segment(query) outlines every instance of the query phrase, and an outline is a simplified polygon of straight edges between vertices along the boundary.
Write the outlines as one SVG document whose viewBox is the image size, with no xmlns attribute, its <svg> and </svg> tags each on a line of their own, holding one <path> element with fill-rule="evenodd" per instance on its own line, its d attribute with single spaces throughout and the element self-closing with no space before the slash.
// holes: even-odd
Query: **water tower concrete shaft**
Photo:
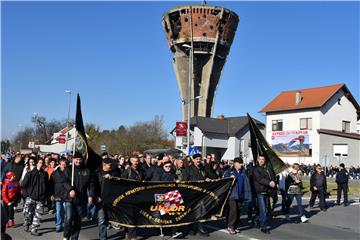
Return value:
<svg viewBox="0 0 360 240">
<path fill-rule="evenodd" d="M 173 54 L 173 65 L 180 91 L 181 98 L 186 101 L 188 99 L 193 99 L 198 96 L 202 97 L 191 102 L 191 110 L 190 117 L 197 116 L 212 117 L 215 94 L 230 48 L 234 38 L 239 21 L 238 15 L 230 10 L 221 7 L 205 5 L 187 5 L 181 7 L 173 8 L 163 15 L 162 23 L 165 31 L 168 45 Z M 186 103 L 182 105 L 183 120 L 187 119 Z M 190 92 L 188 88 L 190 77 Z M 189 78 L 189 69 L 192 71 Z M 194 53 L 191 54 L 190 46 Z"/>
</svg>

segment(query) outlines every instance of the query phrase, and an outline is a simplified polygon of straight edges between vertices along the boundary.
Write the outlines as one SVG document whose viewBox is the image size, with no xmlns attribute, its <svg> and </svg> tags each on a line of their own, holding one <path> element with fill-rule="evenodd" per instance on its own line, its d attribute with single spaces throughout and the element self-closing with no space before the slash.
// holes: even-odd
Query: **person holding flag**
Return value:
<svg viewBox="0 0 360 240">
<path fill-rule="evenodd" d="M 270 233 L 268 226 L 269 224 L 267 207 L 268 195 L 270 191 L 276 187 L 275 178 L 273 174 L 265 164 L 265 156 L 259 155 L 257 159 L 258 165 L 254 167 L 253 173 L 254 179 L 254 184 L 257 196 L 258 205 L 259 211 L 259 217 L 261 232 L 266 233 Z"/>
<path fill-rule="evenodd" d="M 93 203 L 94 189 L 94 178 L 91 174 L 89 169 L 83 164 L 83 158 L 82 153 L 76 152 L 73 158 L 73 163 L 74 167 L 72 176 L 72 168 L 67 168 L 64 173 L 67 177 L 68 181 L 64 183 L 64 187 L 67 193 L 65 200 L 65 210 L 64 233 L 64 240 L 69 239 L 78 240 L 81 227 L 81 216 L 84 211 L 83 206 L 86 206 L 87 203 L 91 204 Z M 71 184 L 71 179 L 73 179 L 73 183 Z"/>
<path fill-rule="evenodd" d="M 92 148 L 88 145 L 81 110 L 81 103 L 79 93 L 77 99 L 75 127 L 76 130 L 74 138 L 73 153 L 73 160 L 71 168 L 66 169 L 65 174 L 68 181 L 63 185 L 66 192 L 65 203 L 64 237 L 64 240 L 70 238 L 76 240 L 78 239 L 81 228 L 81 216 L 84 215 L 85 210 L 84 209 L 87 204 L 91 205 L 94 201 L 95 179 L 95 171 L 98 169 L 102 162 L 102 158 L 92 150 Z"/>
</svg>

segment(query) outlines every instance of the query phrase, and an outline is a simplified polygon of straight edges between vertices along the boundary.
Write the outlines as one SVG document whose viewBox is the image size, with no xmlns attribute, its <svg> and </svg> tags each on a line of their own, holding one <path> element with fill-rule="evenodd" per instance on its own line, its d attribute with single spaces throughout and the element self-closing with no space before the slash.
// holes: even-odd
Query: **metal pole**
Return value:
<svg viewBox="0 0 360 240">
<path fill-rule="evenodd" d="M 76 137 L 77 133 L 76 135 L 77 132 L 75 128 L 74 141 L 73 148 L 72 163 L 72 173 L 71 182 L 71 186 L 74 186 L 74 158 L 76 150 Z"/>
<path fill-rule="evenodd" d="M 69 93 L 68 109 L 67 125 L 66 140 L 66 146 L 65 150 L 67 154 L 68 146 L 68 142 L 69 126 L 70 111 L 71 95 L 71 91 L 67 90 L 64 92 Z"/>
<path fill-rule="evenodd" d="M 191 110 L 190 112 L 191 106 L 191 85 L 192 75 L 193 49 L 193 40 L 192 21 L 192 8 L 190 5 L 190 26 L 191 42 L 191 46 L 189 49 L 189 73 L 188 86 L 188 90 L 187 105 L 188 103 L 187 110 L 188 110 L 187 117 L 187 155 L 191 154 L 190 153 L 190 118 Z"/>
</svg>

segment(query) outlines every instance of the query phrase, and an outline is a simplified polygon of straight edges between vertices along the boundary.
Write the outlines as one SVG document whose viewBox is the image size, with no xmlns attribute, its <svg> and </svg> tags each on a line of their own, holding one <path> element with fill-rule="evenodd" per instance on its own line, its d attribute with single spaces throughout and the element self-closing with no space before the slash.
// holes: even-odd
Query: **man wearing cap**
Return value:
<svg viewBox="0 0 360 240">
<path fill-rule="evenodd" d="M 193 158 L 193 164 L 190 166 L 184 169 L 183 174 L 183 181 L 191 181 L 206 180 L 210 180 L 209 177 L 206 172 L 202 163 L 202 158 L 201 154 L 194 154 L 192 158 Z M 200 235 L 207 236 L 209 235 L 208 231 L 204 229 L 203 224 L 201 223 L 197 223 L 197 227 L 195 227 L 195 226 L 191 229 L 190 230 L 190 234 L 195 234 L 195 229 L 198 228 L 197 229 L 200 234 Z"/>
<path fill-rule="evenodd" d="M 344 194 L 344 206 L 345 208 L 348 204 L 348 185 L 349 175 L 345 167 L 344 163 L 341 163 L 339 166 L 339 170 L 336 175 L 337 191 L 337 205 L 340 205 L 341 195 L 343 191 Z"/>
<path fill-rule="evenodd" d="M 234 163 L 233 167 L 225 171 L 224 178 L 229 177 L 234 177 L 235 181 L 234 185 L 229 197 L 229 209 L 227 218 L 228 226 L 228 232 L 233 235 L 240 231 L 238 231 L 236 229 L 240 219 L 240 206 L 245 202 L 251 202 L 251 190 L 249 180 L 243 169 L 243 159 L 239 157 L 234 159 Z"/>
<path fill-rule="evenodd" d="M 113 167 L 114 163 L 113 159 L 109 158 L 104 158 L 102 161 L 102 165 L 100 169 L 98 169 L 95 173 L 95 187 L 94 194 L 97 212 L 98 219 L 99 235 L 99 239 L 102 240 L 106 240 L 107 238 L 107 231 L 106 227 L 108 219 L 107 214 L 108 213 L 104 210 L 103 203 L 103 199 L 102 188 L 103 182 L 105 178 L 116 177 L 120 177 L 121 175 L 120 171 L 117 167 L 115 168 Z"/>
<path fill-rule="evenodd" d="M 74 169 L 74 178 L 73 185 L 71 185 L 72 181 L 72 167 L 66 168 L 65 174 L 68 180 L 64 185 L 66 193 L 65 202 L 65 210 L 64 233 L 64 239 L 68 239 L 70 238 L 76 240 L 79 238 L 79 234 L 81 229 L 81 216 L 84 212 L 84 207 L 87 203 L 91 204 L 93 203 L 94 189 L 94 176 L 90 176 L 90 171 L 83 163 L 83 155 L 79 152 L 75 152 L 73 159 Z"/>
</svg>

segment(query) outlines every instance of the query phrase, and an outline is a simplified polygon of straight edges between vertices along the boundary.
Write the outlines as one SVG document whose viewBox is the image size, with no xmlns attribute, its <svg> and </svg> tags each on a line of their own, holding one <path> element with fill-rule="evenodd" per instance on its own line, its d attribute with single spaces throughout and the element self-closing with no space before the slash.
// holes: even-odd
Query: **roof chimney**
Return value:
<svg viewBox="0 0 360 240">
<path fill-rule="evenodd" d="M 295 104 L 298 105 L 301 103 L 302 99 L 301 92 L 299 91 L 296 92 L 295 100 Z"/>
</svg>

